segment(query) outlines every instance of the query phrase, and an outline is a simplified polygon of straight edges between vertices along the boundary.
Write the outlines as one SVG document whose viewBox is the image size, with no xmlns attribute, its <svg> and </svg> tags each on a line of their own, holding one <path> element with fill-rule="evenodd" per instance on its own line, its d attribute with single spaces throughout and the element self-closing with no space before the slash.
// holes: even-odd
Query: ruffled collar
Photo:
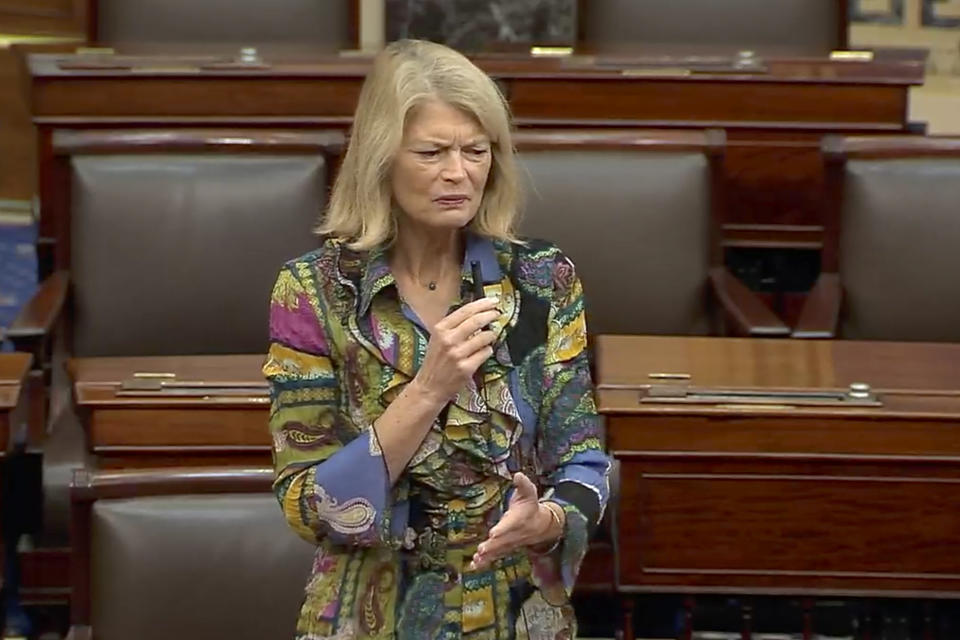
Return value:
<svg viewBox="0 0 960 640">
<path fill-rule="evenodd" d="M 473 287 L 471 263 L 478 260 L 483 276 L 484 295 L 500 297 L 501 318 L 492 326 L 497 334 L 493 357 L 484 364 L 483 387 L 480 393 L 472 382 L 461 390 L 446 413 L 446 425 L 435 424 L 434 431 L 444 436 L 442 440 L 506 471 L 505 462 L 522 431 L 520 416 L 511 390 L 509 376 L 515 365 L 511 357 L 508 339 L 520 316 L 521 297 L 500 262 L 510 263 L 510 247 L 470 232 L 464 232 L 465 248 L 461 279 L 462 298 L 468 300 Z M 387 252 L 383 247 L 360 253 L 339 243 L 337 278 L 343 287 L 352 292 L 353 305 L 345 301 L 341 321 L 352 337 L 384 365 L 379 378 L 378 392 L 381 405 L 385 408 L 412 378 L 425 351 L 424 339 L 401 312 L 398 296 L 387 293 L 397 285 L 389 268 Z M 440 443 L 438 438 L 427 439 Z"/>
</svg>

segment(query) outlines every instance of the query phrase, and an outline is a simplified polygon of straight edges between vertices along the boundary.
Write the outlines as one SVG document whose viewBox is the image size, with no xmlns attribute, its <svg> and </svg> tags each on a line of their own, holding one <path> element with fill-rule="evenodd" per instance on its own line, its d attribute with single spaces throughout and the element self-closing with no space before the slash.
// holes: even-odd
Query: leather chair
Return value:
<svg viewBox="0 0 960 640">
<path fill-rule="evenodd" d="M 719 131 L 703 132 L 615 130 L 571 131 L 558 132 L 520 131 L 516 140 L 522 171 L 527 180 L 527 204 L 521 227 L 522 235 L 554 241 L 573 261 L 584 284 L 588 327 L 592 335 L 604 333 L 697 335 L 723 333 L 753 336 L 783 336 L 790 333 L 786 326 L 722 265 L 715 225 L 723 205 L 721 166 L 726 137 Z"/>
<path fill-rule="evenodd" d="M 57 193 L 64 195 L 56 210 L 58 236 L 54 240 L 54 273 L 48 277 L 8 331 L 9 338 L 44 366 L 51 400 L 51 438 L 68 448 L 77 447 L 77 439 L 58 432 L 77 428 L 67 393 L 51 384 L 53 360 L 65 357 L 262 353 L 266 347 L 269 291 L 283 261 L 318 246 L 311 229 L 325 205 L 331 177 L 344 141 L 341 132 L 302 133 L 265 130 L 196 130 L 192 131 L 61 131 L 55 136 L 53 150 L 57 157 Z M 64 469 L 50 470 L 59 483 L 47 488 L 64 495 L 68 469 L 82 460 L 63 451 Z M 55 337 L 62 343 L 64 354 L 52 355 Z M 50 518 L 51 523 L 65 523 L 60 508 Z"/>
<path fill-rule="evenodd" d="M 288 527 L 271 491 L 272 468 L 230 469 L 181 468 L 164 470 L 77 472 L 71 488 L 73 549 L 72 554 L 72 637 L 105 640 L 227 639 L 293 638 L 304 586 L 308 580 L 315 548 L 298 538 Z"/>
<path fill-rule="evenodd" d="M 750 50 L 759 54 L 824 55 L 833 50 L 847 48 L 847 2 L 843 0 L 685 0 L 591 0 L 581 3 L 580 27 L 582 43 L 589 47 L 602 50 L 607 49 L 674 47 L 678 53 L 684 53 L 682 47 L 706 48 L 730 55 L 742 50 Z"/>
<path fill-rule="evenodd" d="M 849 339 L 944 342 L 960 341 L 960 256 L 960 208 L 960 138 L 914 136 L 881 136 L 858 138 L 831 137 L 824 140 L 825 174 L 827 183 L 826 230 L 821 273 L 792 335 L 799 338 L 823 338 L 838 337 Z"/>
<path fill-rule="evenodd" d="M 201 3 L 190 0 L 93 0 L 89 39 L 93 42 L 113 46 L 146 44 L 185 47 L 199 47 L 210 50 L 263 45 L 319 49 L 333 51 L 356 47 L 356 9 L 349 0 L 241 0 L 205 0 Z"/>
<path fill-rule="evenodd" d="M 515 140 L 525 184 L 526 204 L 520 228 L 523 236 L 553 241 L 573 261 L 584 286 L 588 330 L 594 335 L 611 333 L 696 335 L 731 332 L 740 335 L 787 336 L 789 329 L 719 262 L 721 253 L 714 226 L 723 205 L 721 164 L 725 140 L 722 132 L 630 131 L 568 131 L 544 132 L 520 131 Z M 615 531 L 619 496 L 619 466 L 615 462 L 610 474 L 610 502 L 578 579 L 577 595 L 605 594 L 613 603 L 617 552 Z"/>
<path fill-rule="evenodd" d="M 71 403 L 70 383 L 62 365 L 70 356 L 170 355 L 265 352 L 268 303 L 272 282 L 284 261 L 317 245 L 311 229 L 323 207 L 343 142 L 341 132 L 291 132 L 263 130 L 122 131 L 60 131 L 52 147 L 57 158 L 54 183 L 57 236 L 51 239 L 54 273 L 47 278 L 7 333 L 17 347 L 35 355 L 35 378 L 44 379 L 50 418 L 41 438 L 29 445 L 43 452 L 44 526 L 37 542 L 47 548 L 67 546 L 68 485 L 72 469 L 89 464 L 83 427 Z"/>
<path fill-rule="evenodd" d="M 73 356 L 171 355 L 263 352 L 266 346 L 267 303 L 272 282 L 284 261 L 317 245 L 311 230 L 325 204 L 331 176 L 344 141 L 340 132 L 301 133 L 264 130 L 199 130 L 195 131 L 60 131 L 54 137 L 53 150 L 57 158 L 57 191 L 68 195 L 56 210 L 55 270 L 8 332 L 12 340 L 30 346 L 51 333 L 70 286 L 69 351 Z"/>
</svg>

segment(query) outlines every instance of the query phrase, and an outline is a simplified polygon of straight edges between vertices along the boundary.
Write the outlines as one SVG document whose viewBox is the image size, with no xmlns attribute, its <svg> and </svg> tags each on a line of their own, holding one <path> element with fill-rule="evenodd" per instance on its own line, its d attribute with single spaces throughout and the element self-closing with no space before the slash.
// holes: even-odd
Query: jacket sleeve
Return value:
<svg viewBox="0 0 960 640">
<path fill-rule="evenodd" d="M 327 314 L 318 296 L 310 263 L 293 262 L 285 266 L 275 283 L 270 304 L 270 346 L 263 372 L 270 384 L 271 402 L 269 428 L 272 436 L 275 473 L 274 490 L 289 524 L 302 537 L 315 544 L 325 537 L 337 544 L 372 546 L 381 544 L 389 528 L 390 494 L 389 476 L 374 430 L 368 425 L 355 425 L 340 408 L 341 374 L 332 357 L 325 326 Z"/>
<path fill-rule="evenodd" d="M 566 516 L 565 531 L 552 560 L 559 570 L 559 578 L 567 595 L 571 592 L 591 535 L 602 518 L 609 494 L 609 460 L 603 449 L 600 417 L 597 412 L 587 353 L 587 338 L 582 285 L 570 260 L 559 254 L 553 265 L 553 295 L 549 309 L 542 398 L 538 420 L 537 453 L 548 489 L 544 497 L 561 504 Z"/>
</svg>

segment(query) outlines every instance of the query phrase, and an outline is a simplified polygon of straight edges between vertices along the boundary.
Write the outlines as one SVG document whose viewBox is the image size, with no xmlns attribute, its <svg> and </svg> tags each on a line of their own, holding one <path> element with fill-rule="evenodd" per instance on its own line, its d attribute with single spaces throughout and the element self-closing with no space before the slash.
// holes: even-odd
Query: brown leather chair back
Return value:
<svg viewBox="0 0 960 640">
<path fill-rule="evenodd" d="M 74 542 L 88 546 L 73 553 L 89 552 L 84 568 L 87 580 L 73 587 L 77 598 L 73 623 L 91 626 L 96 640 L 166 640 L 170 638 L 252 640 L 293 637 L 304 588 L 310 572 L 314 548 L 291 532 L 270 489 L 272 473 L 270 469 L 200 471 L 193 468 L 159 471 L 78 472 L 74 493 L 75 522 L 86 529 Z"/>
<path fill-rule="evenodd" d="M 710 264 L 710 243 L 712 174 L 702 134 L 677 132 L 602 132 L 549 136 L 520 132 L 517 142 L 523 175 L 527 178 L 527 203 L 520 229 L 523 235 L 555 242 L 573 261 L 584 285 L 588 326 L 591 333 L 706 334 L 710 328 L 707 295 L 707 275 Z"/>
<path fill-rule="evenodd" d="M 138 145 L 136 133 L 117 134 L 114 139 L 100 138 L 101 145 L 73 138 L 67 132 L 56 141 L 69 169 L 71 189 L 71 277 L 73 285 L 74 354 L 78 356 L 172 355 L 262 352 L 265 348 L 269 291 L 283 262 L 318 245 L 311 230 L 326 202 L 331 149 L 337 148 L 339 134 L 294 134 L 282 137 L 266 132 L 255 133 L 250 145 L 241 134 L 197 134 L 197 145 Z M 229 151 L 231 139 L 241 142 L 238 152 Z"/>
<path fill-rule="evenodd" d="M 916 341 L 960 341 L 960 161 L 960 140 L 916 139 L 908 141 L 916 145 L 885 157 L 867 157 L 877 152 L 859 154 L 853 151 L 849 160 L 836 170 L 842 170 L 842 206 L 840 210 L 839 271 L 844 292 L 844 300 L 840 317 L 840 336 L 849 339 Z M 892 149 L 898 140 L 893 139 L 876 141 Z M 939 147 L 942 153 L 932 154 Z"/>
<path fill-rule="evenodd" d="M 584 42 L 590 46 L 618 48 L 633 45 L 679 45 L 716 48 L 734 53 L 741 50 L 751 50 L 761 54 L 768 52 L 821 55 L 846 46 L 846 17 L 842 10 L 847 3 L 834 0 L 591 0 L 582 3 L 581 28 Z"/>
<path fill-rule="evenodd" d="M 355 46 L 351 22 L 352 2 L 345 0 L 135 0 L 94 0 L 96 21 L 93 40 L 109 45 L 138 44 L 217 45 L 241 47 L 269 44 L 278 45 L 296 45 L 334 51 Z"/>
</svg>

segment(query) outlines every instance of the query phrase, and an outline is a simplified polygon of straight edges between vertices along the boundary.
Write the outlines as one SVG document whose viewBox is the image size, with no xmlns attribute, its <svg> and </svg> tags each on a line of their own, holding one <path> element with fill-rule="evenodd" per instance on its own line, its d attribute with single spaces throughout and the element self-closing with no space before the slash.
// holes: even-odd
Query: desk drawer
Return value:
<svg viewBox="0 0 960 640">
<path fill-rule="evenodd" d="M 619 526 L 620 585 L 637 590 L 674 586 L 689 589 L 751 588 L 855 593 L 932 592 L 960 594 L 960 556 L 955 549 L 960 536 L 960 460 L 826 459 L 813 457 L 687 456 L 681 453 L 645 455 L 639 452 L 620 455 L 622 477 Z"/>
</svg>

